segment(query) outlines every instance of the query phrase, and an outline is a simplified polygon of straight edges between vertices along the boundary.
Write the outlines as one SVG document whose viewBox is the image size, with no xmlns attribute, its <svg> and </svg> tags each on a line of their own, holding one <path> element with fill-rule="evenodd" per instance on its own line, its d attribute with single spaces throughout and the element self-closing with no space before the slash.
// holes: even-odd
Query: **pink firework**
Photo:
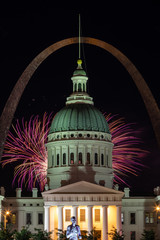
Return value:
<svg viewBox="0 0 160 240">
<path fill-rule="evenodd" d="M 13 135 L 10 131 L 5 145 L 4 155 L 5 159 L 2 163 L 3 166 L 9 163 L 15 162 L 19 164 L 15 167 L 13 183 L 18 179 L 18 184 L 22 189 L 23 184 L 27 185 L 29 191 L 38 183 L 39 187 L 41 191 L 43 190 L 46 182 L 47 164 L 47 152 L 45 146 L 46 141 L 47 143 L 47 138 L 49 131 L 49 125 L 51 121 L 51 114 L 48 118 L 46 113 L 45 113 L 41 122 L 38 116 L 31 117 L 29 123 L 22 121 L 22 127 L 17 119 L 16 127 L 13 127 L 15 134 Z"/>
<path fill-rule="evenodd" d="M 30 119 L 29 123 L 22 121 L 22 128 L 20 125 L 18 119 L 17 122 L 16 127 L 13 127 L 15 134 L 14 136 L 10 131 L 6 142 L 4 154 L 5 160 L 2 161 L 3 166 L 9 163 L 13 163 L 14 162 L 18 163 L 15 169 L 13 183 L 18 179 L 18 185 L 22 188 L 23 184 L 27 185 L 30 191 L 37 183 L 42 192 L 46 183 L 47 171 L 47 153 L 45 145 L 49 131 L 49 127 L 51 122 L 51 114 L 48 118 L 45 112 L 42 122 L 40 120 L 38 116 Z M 147 153 L 147 151 L 143 150 L 138 147 L 141 141 L 138 137 L 135 137 L 136 132 L 131 129 L 132 124 L 125 124 L 123 119 L 121 118 L 114 120 L 115 116 L 111 116 L 110 113 L 106 118 L 109 125 L 110 130 L 112 137 L 112 141 L 114 145 L 112 157 L 113 161 L 114 177 L 114 182 L 119 184 L 124 183 L 126 184 L 123 178 L 129 174 L 137 175 L 141 166 L 144 166 L 141 164 L 141 160 Z"/>
<path fill-rule="evenodd" d="M 142 143 L 141 139 L 137 136 L 141 133 L 139 132 L 141 131 L 137 130 L 136 131 L 132 129 L 133 124 L 127 124 L 125 123 L 123 118 L 119 118 L 115 120 L 116 116 L 111 116 L 111 114 L 110 114 L 106 116 L 106 117 L 112 137 L 112 142 L 114 145 L 112 155 L 112 161 L 114 172 L 114 182 L 120 184 L 122 183 L 127 184 L 123 179 L 124 176 L 128 176 L 128 174 L 136 175 L 137 176 L 140 171 L 141 167 L 145 167 L 144 166 L 141 162 L 144 157 L 147 156 L 148 153 L 149 152 L 139 147 Z"/>
</svg>

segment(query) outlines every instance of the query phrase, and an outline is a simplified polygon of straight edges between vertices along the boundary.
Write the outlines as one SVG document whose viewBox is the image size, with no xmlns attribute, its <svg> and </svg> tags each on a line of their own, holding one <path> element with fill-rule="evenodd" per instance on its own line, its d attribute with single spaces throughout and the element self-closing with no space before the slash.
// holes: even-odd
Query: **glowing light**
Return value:
<svg viewBox="0 0 160 240">
<path fill-rule="evenodd" d="M 160 207 L 158 205 L 156 208 L 157 211 L 160 211 Z"/>
<path fill-rule="evenodd" d="M 110 114 L 106 116 L 106 117 L 112 137 L 112 142 L 114 145 L 112 155 L 112 164 L 114 171 L 114 182 L 120 184 L 122 183 L 127 184 L 123 179 L 123 177 L 129 175 L 127 174 L 132 174 L 137 176 L 139 171 L 140 171 L 140 167 L 144 167 L 144 166 L 141 162 L 144 157 L 148 154 L 148 151 L 144 150 L 139 147 L 142 142 L 140 138 L 137 136 L 141 133 L 140 132 L 139 130 L 133 130 L 133 128 L 132 128 L 134 124 L 127 124 L 125 123 L 123 118 L 118 118 L 117 120 L 117 116 L 111 116 L 111 114 Z"/>
<path fill-rule="evenodd" d="M 18 163 L 16 167 L 15 166 L 13 185 L 18 178 L 18 185 L 22 188 L 24 183 L 30 191 L 37 184 L 42 192 L 46 183 L 47 169 L 47 151 L 45 145 L 49 131 L 49 127 L 51 122 L 51 114 L 48 118 L 46 113 L 45 113 L 41 122 L 38 116 L 32 117 L 28 123 L 22 120 L 22 128 L 18 120 L 15 127 L 13 127 L 15 134 L 9 132 L 7 140 L 5 145 L 5 149 L 3 157 L 6 157 L 2 162 L 3 166 L 9 163 Z M 143 166 L 141 160 L 148 152 L 138 147 L 141 141 L 138 137 L 134 136 L 140 132 L 132 129 L 132 124 L 125 124 L 124 119 L 120 118 L 117 119 L 116 116 L 112 116 L 109 114 L 106 118 L 109 125 L 110 130 L 112 137 L 112 141 L 114 145 L 113 150 L 112 157 L 114 173 L 114 182 L 119 184 L 126 183 L 123 178 L 129 174 L 137 175 L 141 166 Z"/>
<path fill-rule="evenodd" d="M 6 211 L 6 215 L 9 215 L 10 213 L 10 211 Z"/>
<path fill-rule="evenodd" d="M 45 113 L 41 122 L 38 116 L 32 117 L 28 123 L 22 120 L 22 128 L 18 120 L 15 127 L 13 127 L 15 134 L 9 132 L 5 146 L 5 149 L 3 157 L 6 159 L 1 162 L 3 166 L 9 163 L 14 163 L 14 162 L 18 163 L 14 170 L 14 175 L 13 184 L 17 178 L 18 180 L 18 185 L 22 188 L 24 182 L 30 191 L 38 182 L 39 187 L 41 191 L 43 190 L 46 182 L 47 164 L 47 152 L 45 146 L 46 141 L 47 143 L 47 138 L 49 130 L 49 125 L 51 121 L 51 114 L 48 118 L 46 113 Z"/>
</svg>

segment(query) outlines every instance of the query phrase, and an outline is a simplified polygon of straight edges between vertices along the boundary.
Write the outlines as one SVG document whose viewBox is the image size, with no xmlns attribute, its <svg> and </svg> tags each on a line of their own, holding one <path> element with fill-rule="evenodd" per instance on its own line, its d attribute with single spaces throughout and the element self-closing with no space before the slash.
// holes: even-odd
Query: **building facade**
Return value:
<svg viewBox="0 0 160 240">
<path fill-rule="evenodd" d="M 11 221 L 16 229 L 19 230 L 24 226 L 29 225 L 30 230 L 34 233 L 34 228 L 45 229 L 43 230 L 52 231 L 52 238 L 57 240 L 57 228 L 65 231 L 70 222 L 71 215 L 77 217 L 77 222 L 81 229 L 82 234 L 86 231 L 90 231 L 94 229 L 101 235 L 100 239 L 105 240 L 110 239 L 107 233 L 111 231 L 114 227 L 118 230 L 123 230 L 127 240 L 139 240 L 144 229 L 152 229 L 158 232 L 159 220 L 159 214 L 156 210 L 156 206 L 159 205 L 159 193 L 157 197 L 129 197 L 129 188 L 125 188 L 123 192 L 119 191 L 116 186 L 113 186 L 112 150 L 113 146 L 108 125 L 102 113 L 94 107 L 93 99 L 87 92 L 87 84 L 88 78 L 82 67 L 82 62 L 79 58 L 77 62 L 78 65 L 71 79 L 73 83 L 73 93 L 66 99 L 66 106 L 59 111 L 53 119 L 48 137 L 47 149 L 48 153 L 47 183 L 41 197 L 37 197 L 37 189 L 33 189 L 31 198 L 21 197 L 21 189 L 16 189 L 16 198 L 10 198 L 5 196 L 4 188 L 1 187 L 0 201 L 1 221 L 3 221 L 6 209 L 10 209 L 12 213 L 8 221 Z"/>
</svg>

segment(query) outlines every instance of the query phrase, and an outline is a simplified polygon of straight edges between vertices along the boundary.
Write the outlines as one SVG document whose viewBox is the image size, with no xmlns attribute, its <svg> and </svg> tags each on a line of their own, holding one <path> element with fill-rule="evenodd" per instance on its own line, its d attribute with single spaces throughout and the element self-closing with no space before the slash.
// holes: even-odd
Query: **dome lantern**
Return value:
<svg viewBox="0 0 160 240">
<path fill-rule="evenodd" d="M 82 60 L 80 59 L 78 59 L 77 62 L 78 65 L 76 69 L 73 73 L 73 77 L 72 75 L 71 79 L 73 83 L 73 93 L 67 98 L 66 105 L 70 104 L 79 103 L 89 104 L 93 105 L 93 98 L 89 96 L 89 94 L 87 92 L 87 84 L 88 78 L 85 71 L 83 70 L 82 65 Z"/>
</svg>

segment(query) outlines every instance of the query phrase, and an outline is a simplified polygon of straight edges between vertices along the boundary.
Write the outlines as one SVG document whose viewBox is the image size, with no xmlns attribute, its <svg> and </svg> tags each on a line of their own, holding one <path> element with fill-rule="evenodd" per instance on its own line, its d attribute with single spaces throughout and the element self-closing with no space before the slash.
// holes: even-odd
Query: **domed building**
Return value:
<svg viewBox="0 0 160 240">
<path fill-rule="evenodd" d="M 67 99 L 66 106 L 57 113 L 52 122 L 48 139 L 47 147 L 48 153 L 48 170 L 47 174 L 49 187 L 52 189 L 82 180 L 112 188 L 113 182 L 112 155 L 112 151 L 113 145 L 111 141 L 111 136 L 107 121 L 101 112 L 95 108 L 92 98 L 87 93 L 87 82 L 88 78 L 82 67 L 82 61 L 78 59 L 78 68 L 74 71 L 72 79 L 73 83 L 73 92 Z"/>
<path fill-rule="evenodd" d="M 94 229 L 100 236 L 100 240 L 109 240 L 112 238 L 107 234 L 115 227 L 118 231 L 123 229 L 125 238 L 129 240 L 139 240 L 144 229 L 149 230 L 153 229 L 157 234 L 160 240 L 160 206 L 160 187 L 155 188 L 155 192 L 157 196 L 145 197 L 130 197 L 129 192 L 129 188 L 124 188 L 124 193 L 118 190 L 117 186 L 113 186 L 112 149 L 111 135 L 105 118 L 101 112 L 94 107 L 93 99 L 87 93 L 87 78 L 86 73 L 82 67 L 82 61 L 78 59 L 78 65 L 72 76 L 73 86 L 73 93 L 66 99 L 66 106 L 57 113 L 52 122 L 48 138 L 47 148 L 48 154 L 47 184 L 41 198 L 39 197 L 37 188 L 32 188 L 32 197 L 22 196 L 20 187 L 16 189 L 16 197 L 6 197 L 4 187 L 0 187 L 0 221 L 7 222 L 9 218 L 13 226 L 13 227 L 19 231 L 27 225 L 29 225 L 29 231 L 34 232 L 36 228 L 52 232 L 52 239 L 57 239 L 57 228 L 65 231 L 70 223 L 71 216 L 75 216 L 80 227 L 82 235 L 86 231 L 90 231 Z M 10 217 L 5 215 L 6 209 L 11 211 Z M 3 219 L 2 215 L 7 217 Z"/>
<path fill-rule="evenodd" d="M 45 221 L 44 225 L 46 230 L 61 229 L 65 230 L 70 223 L 71 216 L 75 216 L 82 231 L 91 231 L 94 227 L 101 236 L 101 239 L 107 239 L 107 233 L 114 225 L 117 229 L 121 229 L 121 201 L 124 194 L 125 193 L 112 189 L 113 185 L 112 152 L 113 145 L 107 121 L 103 115 L 94 105 L 93 100 L 87 92 L 87 84 L 88 78 L 82 67 L 82 62 L 79 58 L 77 62 L 78 65 L 71 79 L 73 83 L 73 93 L 66 99 L 66 106 L 59 111 L 53 119 L 48 137 L 48 142 L 46 145 L 48 153 L 48 165 L 47 176 L 48 182 L 46 191 L 42 193 L 44 199 L 45 217 Z M 54 233 L 54 239 L 56 237 Z"/>
</svg>

